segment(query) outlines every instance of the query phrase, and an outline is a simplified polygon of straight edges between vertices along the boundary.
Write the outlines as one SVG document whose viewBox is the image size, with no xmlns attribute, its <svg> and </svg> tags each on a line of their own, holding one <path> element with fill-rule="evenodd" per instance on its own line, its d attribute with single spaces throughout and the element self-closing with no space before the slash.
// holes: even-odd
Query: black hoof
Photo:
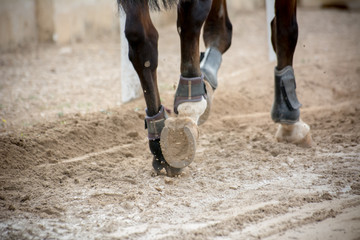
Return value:
<svg viewBox="0 0 360 240">
<path fill-rule="evenodd" d="M 149 146 L 150 150 L 154 157 L 153 158 L 153 159 L 152 165 L 154 169 L 158 174 L 164 167 L 166 162 L 162 153 L 160 145 L 160 139 L 156 139 L 154 140 L 149 140 Z"/>
<path fill-rule="evenodd" d="M 167 176 L 172 177 L 178 176 L 181 175 L 183 168 L 176 168 L 172 167 L 164 160 L 160 160 L 158 159 L 154 156 L 153 160 L 152 165 L 156 173 L 157 174 L 161 174 L 161 170 L 165 169 L 166 173 Z"/>
<path fill-rule="evenodd" d="M 153 159 L 152 165 L 154 169 L 157 172 L 155 173 L 160 173 L 162 169 L 163 169 L 165 165 L 164 161 L 162 161 L 158 159 L 154 156 Z"/>
<path fill-rule="evenodd" d="M 149 146 L 151 151 L 153 155 L 153 159 L 152 164 L 153 168 L 157 174 L 161 174 L 161 170 L 165 169 L 167 176 L 172 177 L 180 175 L 182 171 L 182 168 L 178 168 L 172 167 L 167 163 L 162 153 L 160 146 L 159 140 L 150 140 L 149 142 Z"/>
<path fill-rule="evenodd" d="M 176 168 L 172 167 L 168 164 L 166 162 L 165 168 L 167 175 L 167 176 L 172 177 L 178 176 L 181 175 L 183 168 Z"/>
</svg>

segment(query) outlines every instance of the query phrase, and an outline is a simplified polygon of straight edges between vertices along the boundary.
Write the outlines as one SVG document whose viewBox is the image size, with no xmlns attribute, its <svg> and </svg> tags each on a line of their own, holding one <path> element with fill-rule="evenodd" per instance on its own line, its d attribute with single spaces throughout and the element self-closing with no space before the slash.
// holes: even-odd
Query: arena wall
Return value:
<svg viewBox="0 0 360 240">
<path fill-rule="evenodd" d="M 33 45 L 44 42 L 50 42 L 58 44 L 66 44 L 96 39 L 119 38 L 120 27 L 117 8 L 115 0 L 13 0 L 0 0 L 0 51 L 6 51 L 29 45 Z M 248 11 L 265 7 L 265 0 L 228 0 L 227 2 L 230 16 L 236 14 L 240 11 Z M 359 0 L 299 0 L 299 5 L 307 7 L 319 7 L 325 4 L 338 3 L 343 3 L 351 6 L 355 6 L 359 5 Z M 156 26 L 164 25 L 175 21 L 176 17 L 176 8 L 171 11 L 158 13 L 152 13 L 152 18 Z"/>
</svg>

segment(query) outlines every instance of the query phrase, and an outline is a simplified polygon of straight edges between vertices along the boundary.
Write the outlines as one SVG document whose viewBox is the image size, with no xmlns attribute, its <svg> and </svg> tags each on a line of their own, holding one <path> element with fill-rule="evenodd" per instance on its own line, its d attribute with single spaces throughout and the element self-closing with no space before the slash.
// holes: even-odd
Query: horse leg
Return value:
<svg viewBox="0 0 360 240">
<path fill-rule="evenodd" d="M 208 118 L 210 114 L 212 102 L 213 93 L 218 85 L 217 78 L 217 74 L 221 64 L 222 58 L 222 54 L 226 52 L 231 45 L 232 33 L 232 25 L 228 16 L 226 2 L 226 0 L 213 0 L 211 9 L 207 18 L 204 25 L 203 36 L 204 41 L 206 49 L 205 53 L 202 53 L 200 67 L 201 71 L 204 75 L 206 85 L 207 95 L 207 107 L 204 114 L 200 117 L 199 121 L 199 125 L 204 123 Z"/>
<path fill-rule="evenodd" d="M 277 66 L 275 69 L 275 94 L 274 101 L 271 112 L 271 116 L 274 122 L 280 123 L 278 130 L 276 134 L 276 139 L 281 142 L 282 141 L 289 142 L 305 146 L 311 146 L 312 141 L 310 133 L 310 127 L 300 119 L 300 109 L 301 105 L 297 99 L 295 78 L 292 66 L 293 58 L 298 36 L 298 27 L 296 17 L 296 0 L 275 0 L 275 17 L 271 23 L 272 35 L 272 44 L 277 56 Z"/>
<path fill-rule="evenodd" d="M 147 108 L 146 111 L 145 124 L 148 131 L 149 147 L 154 156 L 153 161 L 153 167 L 158 172 L 164 167 L 168 170 L 169 167 L 166 162 L 161 151 L 160 142 L 161 133 L 165 123 L 167 116 L 161 103 L 157 85 L 157 76 L 156 72 L 158 63 L 158 33 L 151 20 L 147 3 L 146 4 L 133 6 L 129 5 L 126 9 L 126 15 L 125 34 L 129 44 L 129 58 L 133 65 L 140 79 Z"/>
<path fill-rule="evenodd" d="M 164 129 L 162 133 L 161 144 L 163 153 L 169 165 L 175 168 L 183 168 L 190 164 L 194 159 L 196 150 L 196 141 L 198 138 L 198 132 L 197 125 L 199 118 L 204 112 L 207 106 L 205 84 L 200 68 L 199 43 L 199 39 L 202 26 L 207 17 L 211 7 L 211 0 L 199 0 L 195 1 L 180 1 L 178 5 L 178 12 L 177 27 L 181 42 L 181 74 L 178 86 L 176 91 L 174 105 L 174 112 L 178 114 L 178 118 L 173 118 L 166 120 Z"/>
</svg>

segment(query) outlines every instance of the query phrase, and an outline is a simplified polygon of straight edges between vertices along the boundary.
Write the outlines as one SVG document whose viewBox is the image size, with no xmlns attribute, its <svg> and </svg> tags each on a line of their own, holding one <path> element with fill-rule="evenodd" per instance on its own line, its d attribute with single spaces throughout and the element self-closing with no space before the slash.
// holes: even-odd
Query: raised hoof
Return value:
<svg viewBox="0 0 360 240">
<path fill-rule="evenodd" d="M 310 128 L 307 124 L 300 120 L 294 124 L 280 124 L 277 131 L 275 135 L 276 140 L 279 142 L 286 142 L 295 144 L 304 147 L 311 147 L 313 143 L 312 138 L 310 132 Z"/>
<path fill-rule="evenodd" d="M 204 113 L 201 115 L 198 121 L 198 125 L 200 125 L 206 122 L 209 117 L 211 111 L 211 107 L 213 98 L 213 93 L 214 93 L 213 89 L 210 84 L 206 81 L 204 81 L 206 88 L 207 93 L 207 97 L 206 102 L 207 100 L 207 106 Z"/>
<path fill-rule="evenodd" d="M 165 121 L 165 126 L 162 131 L 161 136 L 160 144 L 163 155 L 166 161 L 170 167 L 179 169 L 183 168 L 187 166 L 194 160 L 196 151 L 196 141 L 198 137 L 198 131 L 197 126 L 193 120 L 187 117 L 178 117 L 176 118 L 170 118 Z"/>
</svg>

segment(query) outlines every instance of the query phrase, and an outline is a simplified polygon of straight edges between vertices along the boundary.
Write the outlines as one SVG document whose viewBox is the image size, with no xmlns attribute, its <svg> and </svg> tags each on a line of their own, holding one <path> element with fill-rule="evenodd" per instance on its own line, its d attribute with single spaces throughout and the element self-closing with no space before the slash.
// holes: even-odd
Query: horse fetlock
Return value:
<svg viewBox="0 0 360 240">
<path fill-rule="evenodd" d="M 200 116 L 204 113 L 207 106 L 206 95 L 206 87 L 204 81 L 204 77 L 202 74 L 200 77 L 196 77 L 188 78 L 181 76 L 178 85 L 175 95 L 174 104 L 174 112 L 181 117 L 188 117 L 192 119 L 196 124 Z"/>
<path fill-rule="evenodd" d="M 301 104 L 298 100 L 296 93 L 296 85 L 294 73 L 292 66 L 288 66 L 281 70 L 275 69 L 275 82 L 274 101 L 272 106 L 271 115 L 273 121 L 279 123 L 289 124 L 293 124 L 299 121 Z"/>
<path fill-rule="evenodd" d="M 185 102 L 179 105 L 177 109 L 178 111 L 178 116 L 179 118 L 190 119 L 196 124 L 199 122 L 199 118 L 203 115 L 207 108 L 207 100 L 203 98 L 198 102 Z"/>
<path fill-rule="evenodd" d="M 201 71 L 204 75 L 205 80 L 208 81 L 214 90 L 217 88 L 218 84 L 217 78 L 217 74 L 221 64 L 222 60 L 222 55 L 220 51 L 217 48 L 213 47 L 209 47 L 202 56 L 200 64 L 200 67 Z"/>
<path fill-rule="evenodd" d="M 310 126 L 301 120 L 299 120 L 299 121 L 293 124 L 280 124 L 277 131 L 275 135 L 276 140 L 279 142 L 286 142 L 293 143 L 299 145 L 303 147 L 311 147 L 312 145 L 312 138 L 310 132 Z"/>
<path fill-rule="evenodd" d="M 168 117 L 165 110 L 163 106 L 161 106 L 159 111 L 156 115 L 152 116 L 148 116 L 148 114 L 145 118 L 145 129 L 149 130 L 148 131 L 148 138 L 149 140 L 153 140 L 160 139 L 161 133 L 165 125 L 165 121 Z"/>
</svg>

